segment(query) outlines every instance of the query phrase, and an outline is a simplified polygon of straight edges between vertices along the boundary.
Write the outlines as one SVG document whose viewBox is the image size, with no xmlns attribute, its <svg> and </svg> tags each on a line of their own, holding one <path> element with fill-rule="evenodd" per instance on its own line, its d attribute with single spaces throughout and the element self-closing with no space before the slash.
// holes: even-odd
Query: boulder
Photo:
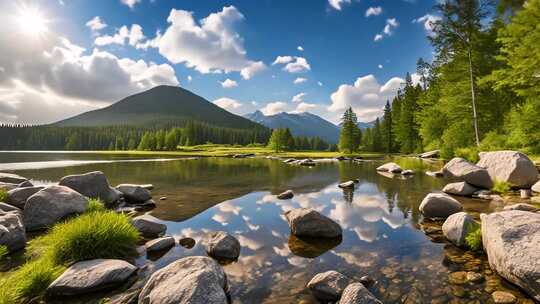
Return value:
<svg viewBox="0 0 540 304">
<path fill-rule="evenodd" d="M 524 203 L 516 203 L 518 204 L 509 205 L 504 207 L 503 210 L 507 211 L 510 210 L 519 210 L 523 211 L 536 212 L 540 210 L 539 208 L 533 205 Z"/>
<path fill-rule="evenodd" d="M 294 194 L 292 190 L 285 190 L 287 191 L 280 193 L 278 196 L 277 194 L 277 198 L 282 200 L 291 199 L 294 197 Z"/>
<path fill-rule="evenodd" d="M 60 180 L 59 185 L 68 187 L 90 198 L 100 198 L 105 204 L 110 204 L 116 201 L 120 198 L 120 192 L 116 191 L 115 189 L 111 188 L 105 175 L 99 171 L 82 174 L 65 176 Z"/>
<path fill-rule="evenodd" d="M 331 270 L 316 275 L 308 282 L 307 286 L 311 291 L 314 296 L 319 300 L 323 302 L 333 302 L 338 301 L 343 291 L 343 290 L 353 281 L 346 276 L 336 271 Z"/>
<path fill-rule="evenodd" d="M 147 252 L 151 252 L 160 251 L 164 250 L 169 249 L 174 246 L 176 242 L 173 236 L 166 236 L 164 237 L 159 238 L 146 242 L 145 247 Z"/>
<path fill-rule="evenodd" d="M 20 213 L 11 211 L 13 212 L 0 212 L 0 245 L 3 245 L 7 247 L 8 252 L 13 252 L 22 249 L 26 246 L 26 240 L 25 229 L 22 222 Z"/>
<path fill-rule="evenodd" d="M 88 207 L 88 199 L 79 193 L 67 187 L 54 185 L 45 188 L 35 193 L 27 199 L 23 212 L 24 225 L 27 231 L 33 231 L 48 228 L 57 222 L 71 215 L 85 212 Z"/>
<path fill-rule="evenodd" d="M 406 176 L 414 175 L 415 173 L 415 171 L 410 169 L 406 169 L 408 170 L 403 170 L 401 173 L 401 175 Z"/>
<path fill-rule="evenodd" d="M 193 238 L 187 237 L 179 239 L 179 245 L 180 245 L 185 248 L 190 249 L 194 247 L 196 243 L 196 242 Z"/>
<path fill-rule="evenodd" d="M 538 182 L 536 182 L 531 188 L 532 191 L 538 193 L 540 193 L 540 181 Z"/>
<path fill-rule="evenodd" d="M 451 215 L 455 213 L 460 212 L 463 208 L 461 204 L 455 199 L 448 195 L 444 193 L 430 193 L 424 198 L 419 207 L 419 209 L 425 217 L 432 218 L 446 218 Z"/>
<path fill-rule="evenodd" d="M 0 210 L 4 212 L 12 212 L 10 211 L 22 212 L 22 210 L 12 205 L 1 202 L 0 203 Z"/>
<path fill-rule="evenodd" d="M 228 286 L 226 275 L 220 265 L 211 258 L 198 256 L 193 256 L 180 259 L 153 273 L 144 286 L 139 296 L 138 303 L 141 304 L 228 304 L 227 298 Z"/>
<path fill-rule="evenodd" d="M 465 212 L 459 212 L 451 215 L 446 219 L 442 227 L 443 234 L 447 239 L 458 247 L 462 247 L 466 246 L 465 238 L 471 230 L 478 226 L 472 217 Z"/>
<path fill-rule="evenodd" d="M 206 251 L 209 255 L 218 259 L 235 260 L 239 257 L 240 251 L 240 244 L 238 240 L 234 237 L 226 232 L 222 231 L 218 231 L 209 234 L 206 243 Z"/>
<path fill-rule="evenodd" d="M 4 183 L 19 184 L 20 184 L 29 180 L 28 179 L 24 177 L 20 176 L 16 174 L 6 173 L 0 173 L 0 182 Z"/>
<path fill-rule="evenodd" d="M 47 289 L 47 294 L 51 296 L 71 296 L 90 293 L 116 287 L 124 283 L 136 272 L 137 268 L 129 263 L 122 260 L 110 259 L 97 259 L 78 262 L 69 267 L 63 274 L 51 283 Z"/>
<path fill-rule="evenodd" d="M 343 188 L 354 188 L 355 184 L 355 182 L 353 181 L 348 181 L 346 182 L 340 183 L 338 186 L 338 187 Z"/>
<path fill-rule="evenodd" d="M 393 162 L 391 162 L 380 166 L 376 169 L 377 171 L 395 173 L 400 173 L 402 172 L 402 168 L 400 166 Z"/>
<path fill-rule="evenodd" d="M 123 195 L 124 199 L 129 203 L 139 203 L 147 201 L 152 198 L 150 191 L 138 185 L 130 184 L 121 184 L 116 186 L 116 190 L 120 191 Z"/>
<path fill-rule="evenodd" d="M 0 182 L 0 190 L 9 191 L 13 189 L 18 188 L 18 184 L 8 183 Z"/>
<path fill-rule="evenodd" d="M 524 211 L 514 210 L 512 211 L 497 212 L 488 215 L 484 214 L 481 215 L 482 227 L 482 239 L 484 249 L 488 256 L 490 267 L 503 277 L 521 288 L 537 301 L 540 301 L 540 250 L 540 214 Z"/>
<path fill-rule="evenodd" d="M 34 186 L 31 182 L 27 180 L 28 181 L 25 181 L 19 184 L 18 185 L 19 188 L 29 187 L 33 187 Z"/>
<path fill-rule="evenodd" d="M 490 189 L 493 187 L 493 183 L 488 171 L 484 168 L 475 165 L 462 158 L 455 157 L 451 160 L 444 166 L 442 170 L 444 175 L 449 178 L 457 179 L 468 183 L 474 186 L 482 188 Z"/>
<path fill-rule="evenodd" d="M 463 196 L 470 196 L 477 191 L 477 189 L 466 182 L 457 182 L 453 183 L 450 183 L 445 186 L 442 190 L 444 192 L 448 194 L 458 195 Z"/>
<path fill-rule="evenodd" d="M 341 298 L 338 304 L 381 304 L 383 303 L 376 298 L 360 283 L 352 283 L 346 287 L 341 296 Z"/>
<path fill-rule="evenodd" d="M 519 188 L 529 188 L 538 181 L 538 171 L 532 161 L 523 153 L 515 151 L 496 151 L 494 152 L 483 152 L 479 154 L 480 159 L 477 165 L 487 169 L 492 180 L 503 181 Z"/>
<path fill-rule="evenodd" d="M 327 238 L 334 238 L 342 236 L 342 229 L 336 222 L 329 218 L 310 208 L 298 208 L 285 212 L 285 216 L 289 224 L 292 234 L 299 237 L 306 236 L 304 237 Z"/>
<path fill-rule="evenodd" d="M 432 151 L 428 151 L 423 153 L 418 156 L 421 158 L 435 158 L 439 156 L 440 152 L 440 150 L 434 150 Z"/>
<path fill-rule="evenodd" d="M 167 226 L 163 224 L 159 223 L 159 220 L 152 216 L 146 214 L 144 215 L 138 216 L 132 219 L 132 223 L 135 228 L 140 232 L 142 236 L 150 238 L 158 237 L 164 234 L 167 228 Z"/>
<path fill-rule="evenodd" d="M 27 199 L 34 194 L 41 190 L 45 188 L 46 187 L 39 186 L 35 186 L 37 187 L 32 187 L 16 188 L 9 191 L 8 190 L 6 202 L 7 203 L 17 207 L 21 209 L 24 209 L 26 202 Z"/>
</svg>

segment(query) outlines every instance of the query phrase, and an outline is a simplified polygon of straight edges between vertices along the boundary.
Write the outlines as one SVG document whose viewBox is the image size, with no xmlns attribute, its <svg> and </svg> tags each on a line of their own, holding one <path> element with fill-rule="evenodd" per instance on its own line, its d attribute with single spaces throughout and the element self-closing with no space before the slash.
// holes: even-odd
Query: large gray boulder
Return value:
<svg viewBox="0 0 540 304">
<path fill-rule="evenodd" d="M 490 267 L 507 280 L 519 286 L 527 293 L 537 301 L 540 301 L 540 249 L 540 214 L 530 212 L 514 210 L 494 213 L 487 215 L 483 213 L 481 217 L 482 225 L 482 239 L 484 249 L 488 256 Z"/>
<path fill-rule="evenodd" d="M 446 219 L 442 227 L 443 234 L 447 239 L 458 247 L 462 247 L 466 246 L 465 238 L 471 230 L 478 226 L 472 217 L 465 212 L 459 212 L 451 215 Z"/>
<path fill-rule="evenodd" d="M 457 200 L 448 195 L 444 193 L 430 193 L 424 198 L 419 207 L 419 209 L 425 217 L 432 218 L 446 218 L 451 215 L 458 212 L 462 211 L 463 207 Z"/>
<path fill-rule="evenodd" d="M 382 172 L 399 173 L 401 173 L 402 169 L 399 165 L 393 162 L 390 162 L 380 166 L 375 170 Z"/>
<path fill-rule="evenodd" d="M 85 212 L 88 207 L 88 199 L 79 193 L 65 186 L 60 186 L 54 185 L 44 188 L 28 198 L 23 211 L 23 218 L 25 227 L 27 231 L 31 231 L 43 229 L 51 227 L 57 222 L 71 215 Z"/>
<path fill-rule="evenodd" d="M 146 283 L 139 296 L 138 303 L 141 304 L 228 304 L 227 298 L 228 286 L 226 275 L 219 264 L 211 258 L 199 256 L 193 256 L 180 259 L 155 272 Z"/>
<path fill-rule="evenodd" d="M 47 289 L 47 293 L 52 296 L 70 296 L 89 293 L 116 287 L 124 283 L 128 278 L 134 274 L 137 268 L 129 263 L 122 260 L 110 259 L 97 259 L 78 262 L 69 267 L 63 274 L 50 284 Z"/>
<path fill-rule="evenodd" d="M 25 229 L 19 213 L 15 211 L 7 212 L 2 211 L 0 214 L 0 245 L 6 246 L 9 252 L 13 252 L 22 249 L 26 246 L 26 240 Z"/>
<path fill-rule="evenodd" d="M 451 160 L 443 167 L 442 171 L 446 177 L 460 180 L 481 188 L 491 189 L 493 186 L 493 182 L 487 170 L 486 169 L 473 164 L 462 158 L 456 157 Z"/>
<path fill-rule="evenodd" d="M 46 187 L 40 186 L 36 186 L 32 187 L 16 188 L 9 191 L 8 190 L 7 196 L 6 203 L 17 207 L 20 209 L 24 209 L 26 202 L 27 199 L 34 194 L 41 190 L 45 188 Z"/>
<path fill-rule="evenodd" d="M 289 224 L 292 234 L 299 237 L 306 236 L 304 237 L 327 238 L 334 238 L 342 236 L 342 228 L 335 222 L 331 219 L 310 208 L 298 208 L 285 212 L 285 216 Z"/>
<path fill-rule="evenodd" d="M 325 302 L 334 302 L 338 300 L 345 289 L 352 281 L 351 279 L 344 275 L 336 271 L 331 270 L 316 275 L 307 283 L 307 287 L 311 290 L 312 294 L 319 300 Z"/>
<path fill-rule="evenodd" d="M 346 287 L 341 296 L 341 298 L 338 304 L 381 304 L 383 303 L 373 296 L 366 287 L 365 287 L 360 283 L 352 283 Z"/>
<path fill-rule="evenodd" d="M 523 153 L 515 151 L 496 151 L 494 152 L 483 152 L 479 154 L 480 159 L 477 165 L 487 169 L 492 180 L 503 181 L 520 188 L 529 188 L 538 181 L 538 171 L 533 162 Z"/>
<path fill-rule="evenodd" d="M 442 190 L 444 192 L 448 194 L 458 195 L 463 196 L 470 196 L 475 192 L 479 189 L 477 189 L 466 182 L 456 182 L 454 183 L 450 183 L 445 186 Z"/>
<path fill-rule="evenodd" d="M 144 188 L 139 185 L 129 184 L 121 184 L 116 186 L 116 190 L 120 191 L 123 195 L 124 199 L 129 203 L 139 203 L 147 201 L 152 198 L 150 191 Z"/>
<path fill-rule="evenodd" d="M 162 235 L 166 232 L 167 226 L 161 223 L 160 224 L 158 219 L 150 215 L 145 214 L 145 215 L 138 216 L 132 219 L 132 223 L 135 228 L 140 232 L 142 236 L 150 238 L 158 237 Z"/>
<path fill-rule="evenodd" d="M 60 180 L 59 185 L 66 186 L 90 198 L 100 198 L 105 204 L 110 204 L 116 201 L 120 198 L 120 193 L 111 187 L 110 186 L 106 177 L 103 173 L 104 172 L 96 171 L 83 174 L 65 176 Z"/>
<path fill-rule="evenodd" d="M 235 260 L 239 257 L 240 251 L 240 244 L 238 240 L 234 237 L 226 232 L 222 231 L 218 231 L 209 234 L 206 243 L 206 250 L 209 255 L 218 259 L 222 259 Z"/>
<path fill-rule="evenodd" d="M 20 176 L 16 174 L 8 173 L 1 173 L 0 171 L 0 182 L 4 183 L 19 184 L 20 184 L 29 180 L 28 179 L 24 177 Z"/>
</svg>

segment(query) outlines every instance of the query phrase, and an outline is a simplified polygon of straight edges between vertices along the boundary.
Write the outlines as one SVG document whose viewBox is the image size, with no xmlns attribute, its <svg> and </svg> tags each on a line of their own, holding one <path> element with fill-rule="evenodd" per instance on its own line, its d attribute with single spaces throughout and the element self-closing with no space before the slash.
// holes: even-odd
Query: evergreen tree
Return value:
<svg viewBox="0 0 540 304">
<path fill-rule="evenodd" d="M 387 153 L 391 153 L 393 150 L 394 141 L 393 134 L 392 111 L 389 100 L 388 102 L 387 100 L 384 110 L 382 126 L 382 144 L 383 150 Z"/>
<path fill-rule="evenodd" d="M 352 153 L 357 151 L 360 144 L 361 136 L 360 130 L 357 125 L 358 124 L 357 117 L 351 107 L 348 108 L 343 115 L 341 123 L 341 128 L 339 142 L 339 151 L 347 153 Z"/>
</svg>

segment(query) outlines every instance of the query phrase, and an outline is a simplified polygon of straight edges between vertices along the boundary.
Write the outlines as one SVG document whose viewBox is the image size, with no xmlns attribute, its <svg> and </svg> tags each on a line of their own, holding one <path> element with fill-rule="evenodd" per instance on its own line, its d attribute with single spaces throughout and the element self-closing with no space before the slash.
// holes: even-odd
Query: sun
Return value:
<svg viewBox="0 0 540 304">
<path fill-rule="evenodd" d="M 23 7 L 20 11 L 16 18 L 17 25 L 20 31 L 26 35 L 34 37 L 38 37 L 42 35 L 48 31 L 47 25 L 48 21 L 40 11 L 37 7 Z"/>
</svg>

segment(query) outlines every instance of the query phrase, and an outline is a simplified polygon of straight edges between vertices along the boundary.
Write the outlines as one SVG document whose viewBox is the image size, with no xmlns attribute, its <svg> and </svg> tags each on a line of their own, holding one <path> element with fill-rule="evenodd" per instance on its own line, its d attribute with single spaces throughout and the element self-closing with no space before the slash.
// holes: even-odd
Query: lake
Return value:
<svg viewBox="0 0 540 304">
<path fill-rule="evenodd" d="M 384 161 L 344 162 L 321 163 L 314 167 L 306 167 L 287 165 L 278 160 L 215 158 L 183 159 L 136 157 L 75 153 L 13 153 L 1 152 L 0 157 L 0 170 L 14 172 L 32 179 L 35 183 L 50 184 L 67 175 L 99 170 L 104 172 L 112 185 L 123 183 L 153 184 L 155 188 L 152 192 L 158 207 L 149 212 L 168 226 L 167 234 L 180 238 L 191 237 L 198 243 L 191 250 L 178 245 L 161 256 L 147 257 L 141 247 L 141 255 L 136 261 L 139 266 L 147 265 L 148 269 L 158 269 L 181 257 L 195 255 L 206 255 L 201 241 L 209 231 L 223 230 L 233 234 L 242 245 L 239 261 L 223 266 L 230 283 L 232 303 L 317 303 L 305 285 L 317 273 L 333 269 L 357 280 L 367 274 L 377 282 L 369 290 L 385 303 L 489 303 L 493 290 L 505 290 L 513 293 L 525 304 L 527 297 L 491 271 L 485 257 L 481 254 L 460 249 L 445 241 L 440 231 L 441 223 L 424 220 L 418 210 L 421 201 L 427 193 L 442 189 L 446 181 L 420 173 L 405 179 L 378 174 L 375 169 Z M 283 216 L 284 211 L 301 207 L 311 207 L 339 223 L 343 229 L 342 241 L 309 243 L 290 236 L 289 227 Z M 477 218 L 481 212 L 489 213 L 502 207 L 488 201 L 476 199 L 458 198 L 466 210 Z M 465 282 L 459 276 L 463 270 L 481 273 L 485 279 L 477 283 Z M 440 169 L 441 163 L 425 164 L 422 160 L 408 159 L 407 166 Z M 353 192 L 338 188 L 338 183 L 352 179 L 360 179 Z M 296 194 L 292 200 L 277 200 L 276 195 L 290 188 Z"/>
</svg>

